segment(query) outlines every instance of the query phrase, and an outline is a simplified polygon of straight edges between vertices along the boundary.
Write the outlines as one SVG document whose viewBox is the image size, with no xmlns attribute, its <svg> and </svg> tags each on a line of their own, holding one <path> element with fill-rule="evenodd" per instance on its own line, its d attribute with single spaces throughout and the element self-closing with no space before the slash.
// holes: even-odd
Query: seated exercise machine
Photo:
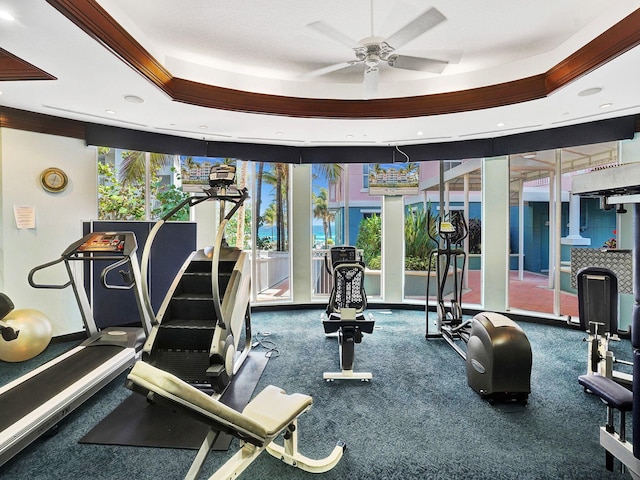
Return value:
<svg viewBox="0 0 640 480">
<path fill-rule="evenodd" d="M 4 412 L 0 419 L 0 466 L 40 436 L 56 425 L 72 411 L 100 389 L 132 365 L 138 359 L 145 338 L 151 330 L 152 312 L 147 306 L 141 287 L 140 269 L 136 255 L 137 245 L 135 237 L 132 232 L 109 232 L 105 233 L 91 233 L 69 246 L 57 260 L 36 267 L 29 272 L 28 280 L 33 288 L 60 289 L 71 287 L 77 301 L 88 339 L 81 344 L 29 373 L 0 388 L 0 411 Z M 133 290 L 138 305 L 141 327 L 120 326 L 101 329 L 96 325 L 87 295 L 71 264 L 75 262 L 96 262 L 111 262 L 102 271 L 102 283 L 105 288 L 120 290 Z M 34 279 L 35 273 L 63 262 L 69 280 L 62 284 L 39 284 Z M 108 278 L 109 274 L 119 268 L 123 279 L 116 283 Z"/>
<path fill-rule="evenodd" d="M 311 407 L 312 397 L 301 394 L 286 394 L 282 389 L 269 385 L 246 405 L 242 412 L 238 412 L 169 373 L 158 369 L 140 360 L 135 365 L 128 376 L 127 387 L 138 393 L 145 395 L 149 401 L 156 402 L 184 412 L 210 426 L 210 430 L 199 450 L 194 461 L 185 478 L 191 480 L 198 477 L 219 432 L 224 432 L 239 438 L 242 448 L 211 476 L 210 480 L 235 479 L 265 450 L 273 456 L 290 465 L 312 473 L 323 473 L 333 468 L 340 460 L 346 447 L 343 442 L 338 442 L 328 457 L 321 460 L 310 459 L 300 454 L 297 448 L 298 435 L 297 418 Z M 276 438 L 284 432 L 284 446 L 275 443 Z"/>
<path fill-rule="evenodd" d="M 0 292 L 0 330 L 2 337 L 5 341 L 12 341 L 18 338 L 19 332 L 10 326 L 2 320 L 14 309 L 14 304 L 6 294 Z"/>
<path fill-rule="evenodd" d="M 343 379 L 368 381 L 372 378 L 372 374 L 368 372 L 353 372 L 355 343 L 362 343 L 363 333 L 373 333 L 375 321 L 372 315 L 365 316 L 364 311 L 367 305 L 366 294 L 364 288 L 364 263 L 360 260 L 356 260 L 357 252 L 354 246 L 339 246 L 330 248 L 331 264 L 331 271 L 327 268 L 333 277 L 333 286 L 326 312 L 322 314 L 322 320 L 325 332 L 328 336 L 337 332 L 338 336 L 340 363 L 341 372 L 325 372 L 322 377 L 328 381 Z"/>
<path fill-rule="evenodd" d="M 579 382 L 586 390 L 599 397 L 607 406 L 607 421 L 605 426 L 599 428 L 600 445 L 605 449 L 606 468 L 612 472 L 614 465 L 614 458 L 618 459 L 626 468 L 633 479 L 640 479 L 640 254 L 640 188 L 637 179 L 640 174 L 640 162 L 619 164 L 614 167 L 577 175 L 572 178 L 571 193 L 581 196 L 600 199 L 603 208 L 610 208 L 633 202 L 633 241 L 633 253 L 632 260 L 634 305 L 631 322 L 631 345 L 633 349 L 633 371 L 632 392 L 612 378 L 596 374 L 579 376 Z M 626 440 L 625 415 L 627 411 L 632 411 L 632 441 Z M 613 410 L 620 410 L 620 431 L 615 432 L 613 422 Z M 617 208 L 619 212 L 624 208 Z"/>
<path fill-rule="evenodd" d="M 248 197 L 247 188 L 239 189 L 235 184 L 235 167 L 228 165 L 218 165 L 211 168 L 209 184 L 210 188 L 203 189 L 203 194 L 187 198 L 155 224 L 148 237 L 142 256 L 142 269 L 144 282 L 154 238 L 164 223 L 185 206 L 192 207 L 207 201 L 216 201 L 220 203 L 221 218 L 213 247 L 193 252 L 183 264 L 168 291 L 156 317 L 156 322 L 144 346 L 142 357 L 144 361 L 175 375 L 195 387 L 210 394 L 222 395 L 248 355 L 251 348 L 251 331 L 250 310 L 251 274 L 249 256 L 240 248 L 226 246 L 225 229 L 229 221 Z M 225 215 L 224 210 L 228 202 L 232 207 Z M 244 348 L 240 349 L 240 341 L 244 335 Z"/>
<path fill-rule="evenodd" d="M 465 360 L 468 385 L 479 394 L 491 402 L 496 400 L 517 401 L 526 404 L 530 390 L 530 380 L 532 361 L 532 356 L 530 344 L 523 330 L 515 322 L 501 314 L 490 312 L 482 312 L 467 320 L 463 318 L 461 305 L 466 254 L 463 248 L 463 241 L 469 233 L 461 212 L 453 211 L 446 218 L 438 217 L 437 236 L 430 236 L 439 246 L 432 254 L 431 264 L 436 264 L 437 294 L 435 332 L 430 331 L 428 299 L 426 305 L 426 339 L 442 338 Z M 452 292 L 449 305 L 446 304 L 445 298 L 448 285 Z M 427 276 L 427 299 L 429 295 L 430 276 Z M 461 260 L 461 273 L 457 273 Z M 466 343 L 466 350 L 459 344 Z"/>
<path fill-rule="evenodd" d="M 632 385 L 632 374 L 613 370 L 614 363 L 632 366 L 632 363 L 615 358 L 613 352 L 609 350 L 610 341 L 619 341 L 618 316 L 618 283 L 616 274 L 607 268 L 597 267 L 587 267 L 580 270 L 577 274 L 578 300 L 580 325 L 582 329 L 588 333 L 588 351 L 587 374 L 598 374 L 623 384 Z"/>
</svg>

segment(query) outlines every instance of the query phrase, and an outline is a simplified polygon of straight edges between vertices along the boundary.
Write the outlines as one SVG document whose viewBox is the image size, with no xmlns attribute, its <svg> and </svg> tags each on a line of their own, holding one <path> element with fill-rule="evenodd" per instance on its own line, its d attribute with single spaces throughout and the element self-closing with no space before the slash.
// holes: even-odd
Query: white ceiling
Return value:
<svg viewBox="0 0 640 480">
<path fill-rule="evenodd" d="M 537 2 L 526 0 L 374 0 L 372 23 L 371 0 L 280 0 L 276 1 L 258 0 L 98 0 L 99 4 L 176 77 L 247 91 L 288 96 L 345 99 L 363 99 L 363 63 L 311 79 L 301 76 L 319 68 L 355 59 L 354 51 L 306 26 L 319 20 L 357 41 L 372 35 L 385 39 L 430 7 L 435 7 L 448 19 L 397 50 L 400 54 L 459 60 L 437 74 L 381 67 L 378 98 L 433 94 L 495 84 L 542 73 L 640 7 L 640 0 L 560 0 Z M 640 47 L 635 48 L 541 100 L 471 112 L 396 120 L 340 120 L 296 118 L 215 110 L 171 101 L 165 94 L 43 0 L 0 0 L 0 8 L 15 17 L 13 23 L 0 18 L 0 47 L 58 78 L 54 81 L 0 81 L 0 105 L 74 119 L 195 138 L 293 145 L 377 145 L 438 142 L 485 138 L 640 113 Z M 594 96 L 578 96 L 580 91 L 597 86 L 603 90 Z M 124 95 L 136 95 L 145 101 L 138 104 L 125 101 Z"/>
</svg>

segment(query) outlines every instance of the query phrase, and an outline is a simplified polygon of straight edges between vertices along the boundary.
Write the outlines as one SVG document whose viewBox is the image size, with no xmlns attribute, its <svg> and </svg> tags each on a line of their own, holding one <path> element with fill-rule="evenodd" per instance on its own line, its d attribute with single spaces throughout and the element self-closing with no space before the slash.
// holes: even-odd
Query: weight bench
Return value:
<svg viewBox="0 0 640 480">
<path fill-rule="evenodd" d="M 338 442 L 329 456 L 321 460 L 310 459 L 297 452 L 297 417 L 311 407 L 312 400 L 311 396 L 300 394 L 286 394 L 284 390 L 274 386 L 268 386 L 246 405 L 242 412 L 238 412 L 216 400 L 175 376 L 139 360 L 134 366 L 128 376 L 127 387 L 136 392 L 146 395 L 150 401 L 176 408 L 212 427 L 203 442 L 185 479 L 196 480 L 219 432 L 225 432 L 238 438 L 241 442 L 241 449 L 221 467 L 209 480 L 218 480 L 235 478 L 247 468 L 258 456 L 264 450 L 288 464 L 312 473 L 323 473 L 333 468 L 340 460 L 346 447 L 343 442 Z M 276 445 L 273 440 L 284 431 L 284 446 Z"/>
<path fill-rule="evenodd" d="M 604 428 L 608 435 L 615 438 L 614 415 L 613 409 L 620 411 L 620 426 L 617 440 L 622 443 L 626 443 L 626 412 L 632 411 L 633 405 L 633 394 L 628 389 L 611 379 L 600 375 L 590 374 L 579 376 L 578 381 L 585 389 L 601 399 L 607 405 L 607 422 Z M 606 469 L 613 472 L 613 464 L 614 456 L 605 446 L 606 458 Z"/>
</svg>

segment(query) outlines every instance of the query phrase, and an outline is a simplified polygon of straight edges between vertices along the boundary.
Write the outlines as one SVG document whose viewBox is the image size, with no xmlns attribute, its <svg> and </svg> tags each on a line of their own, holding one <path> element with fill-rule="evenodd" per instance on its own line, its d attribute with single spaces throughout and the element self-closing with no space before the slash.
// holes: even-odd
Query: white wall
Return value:
<svg viewBox="0 0 640 480">
<path fill-rule="evenodd" d="M 10 297 L 17 308 L 33 308 L 44 312 L 52 322 L 54 336 L 77 332 L 83 329 L 77 306 L 70 288 L 62 290 L 44 290 L 31 288 L 27 280 L 28 272 L 35 266 L 58 258 L 68 245 L 82 237 L 82 221 L 95 219 L 97 212 L 97 195 L 96 190 L 97 164 L 95 147 L 86 147 L 83 140 L 3 128 L 0 131 L 0 200 L 1 209 L 0 256 L 0 289 Z M 40 185 L 40 173 L 46 168 L 52 166 L 62 168 L 69 176 L 69 186 L 64 192 L 56 194 L 45 191 Z M 14 205 L 29 205 L 35 207 L 36 217 L 36 229 L 18 230 L 13 213 Z M 37 276 L 37 280 L 44 282 L 65 282 L 64 268 L 59 264 L 50 274 Z"/>
</svg>

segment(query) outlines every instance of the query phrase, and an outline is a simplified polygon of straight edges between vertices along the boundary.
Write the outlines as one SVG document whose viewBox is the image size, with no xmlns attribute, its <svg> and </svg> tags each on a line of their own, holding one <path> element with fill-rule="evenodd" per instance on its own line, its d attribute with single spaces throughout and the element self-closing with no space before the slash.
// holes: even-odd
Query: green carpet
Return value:
<svg viewBox="0 0 640 480">
<path fill-rule="evenodd" d="M 299 419 L 299 449 L 309 457 L 325 457 L 339 439 L 348 443 L 343 460 L 331 471 L 319 476 L 288 467 L 264 452 L 240 478 L 253 479 L 535 479 L 621 479 L 629 476 L 604 470 L 604 452 L 598 443 L 598 427 L 605 422 L 605 408 L 598 399 L 584 393 L 576 378 L 586 370 L 586 347 L 582 332 L 522 322 L 533 349 L 532 391 L 528 405 L 489 405 L 466 385 L 465 363 L 442 340 L 424 340 L 424 314 L 419 311 L 374 311 L 377 329 L 356 346 L 355 369 L 374 373 L 371 383 L 346 381 L 324 382 L 321 373 L 339 369 L 337 340 L 324 337 L 318 309 L 253 313 L 253 332 L 270 332 L 268 339 L 276 343 L 279 354 L 270 359 L 255 392 L 272 383 L 290 392 L 305 392 L 314 398 L 314 407 Z M 128 395 L 121 377 L 64 420 L 57 436 L 41 439 L 0 469 L 0 477 L 15 479 L 63 479 L 73 478 L 112 479 L 182 479 L 193 459 L 193 451 L 78 444 L 78 440 Z M 235 439 L 229 452 L 212 453 L 201 476 L 209 476 L 238 448 Z M 614 346 L 618 357 L 631 348 L 624 340 Z"/>
</svg>

